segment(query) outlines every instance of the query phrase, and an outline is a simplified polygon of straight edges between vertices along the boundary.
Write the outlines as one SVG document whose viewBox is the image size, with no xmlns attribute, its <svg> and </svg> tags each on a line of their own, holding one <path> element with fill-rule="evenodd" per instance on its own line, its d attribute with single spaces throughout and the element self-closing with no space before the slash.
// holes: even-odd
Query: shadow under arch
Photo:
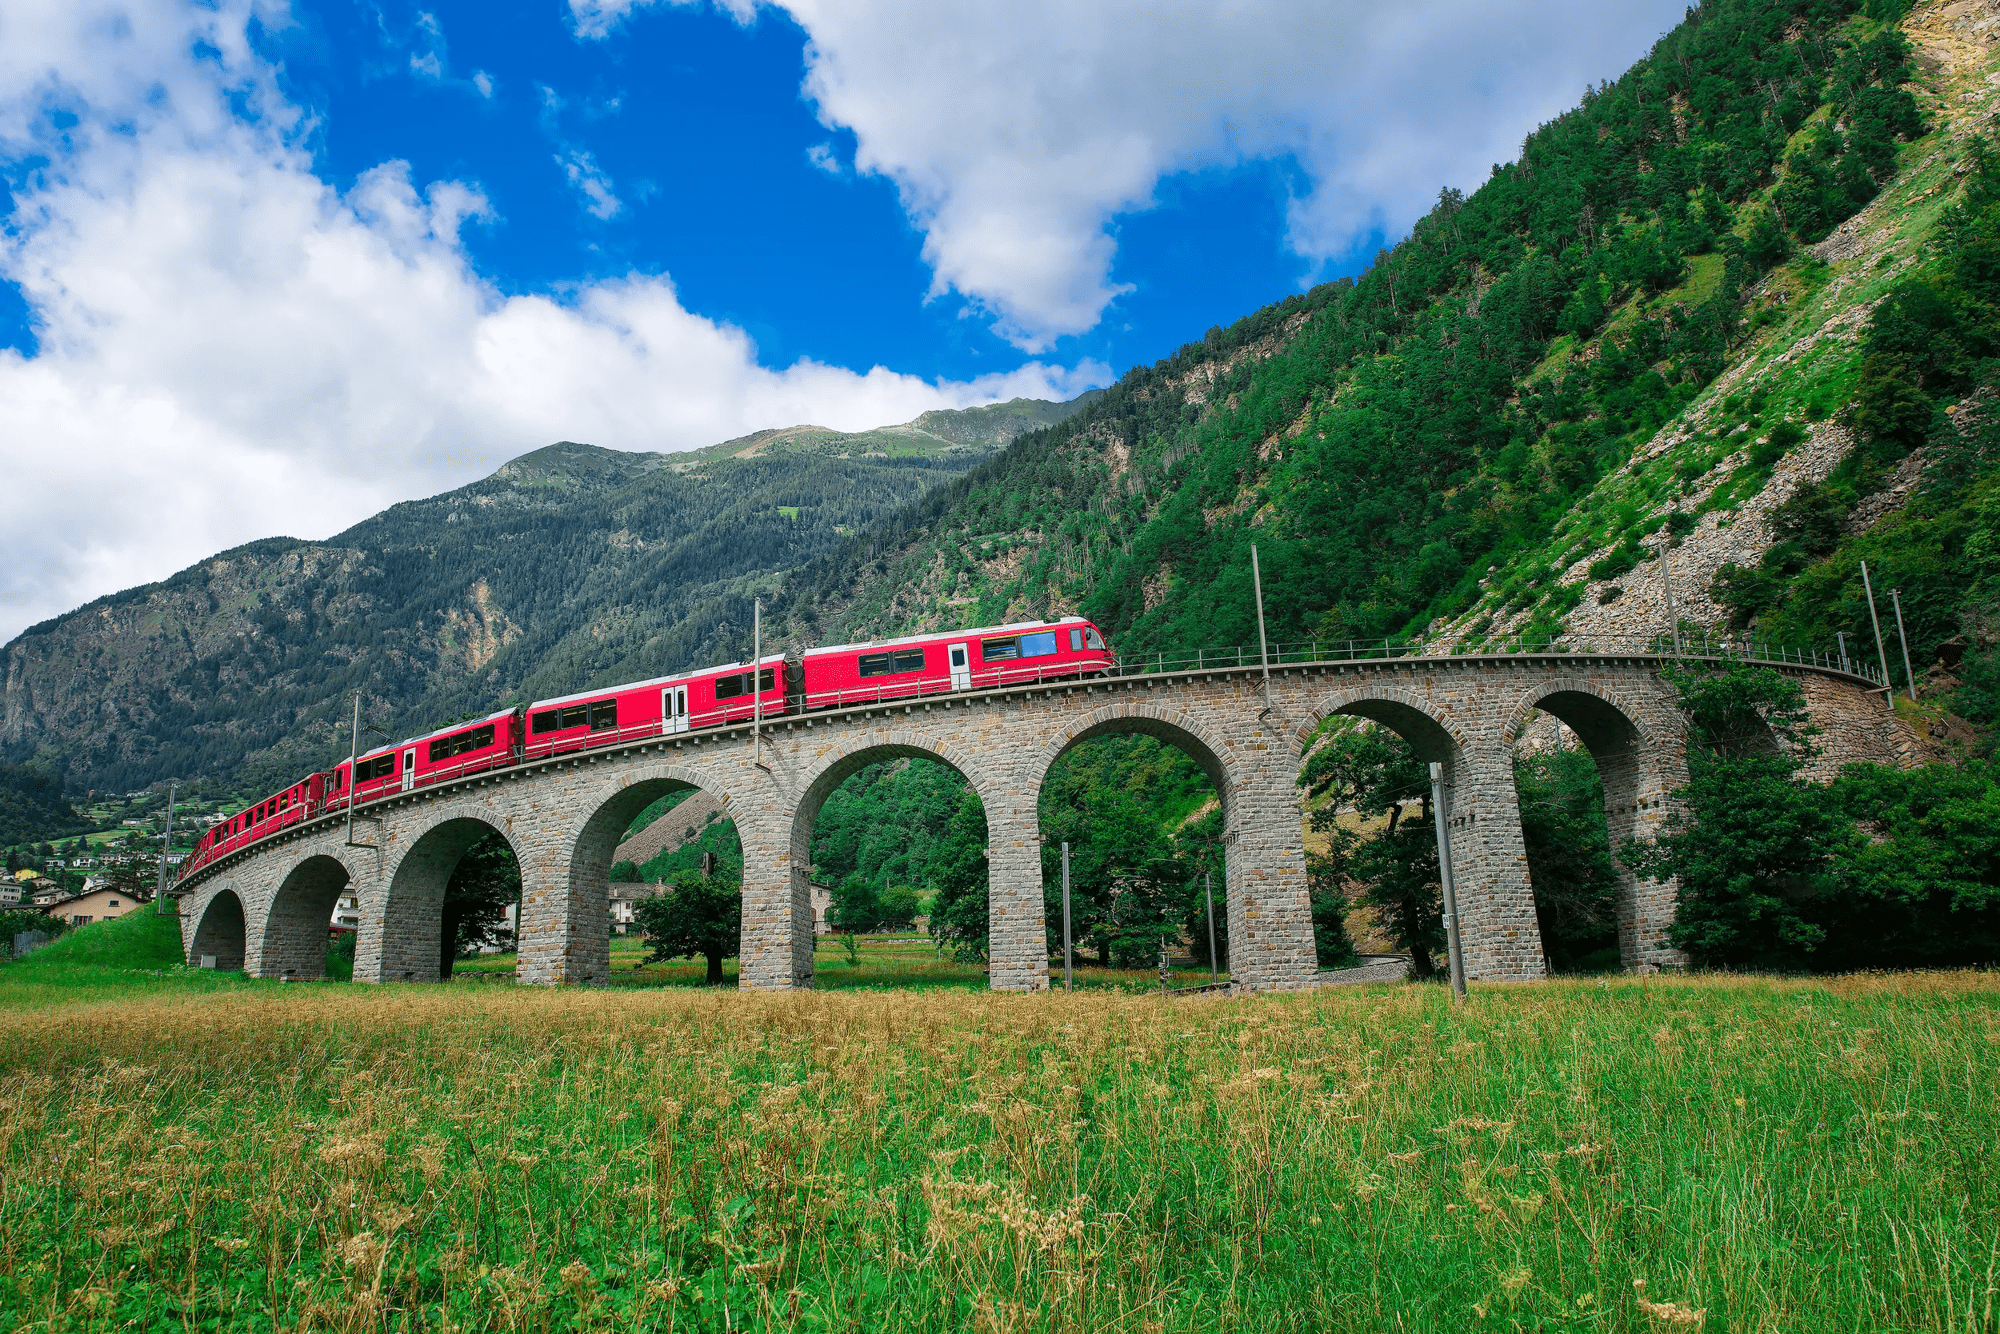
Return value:
<svg viewBox="0 0 2000 1334">
<path fill-rule="evenodd" d="M 351 881 L 348 869 L 338 858 L 323 854 L 306 857 L 287 872 L 270 902 L 263 929 L 258 975 L 267 978 L 319 979 L 325 976 L 330 926 L 338 900 Z"/>
<path fill-rule="evenodd" d="M 204 958 L 213 957 L 216 971 L 240 971 L 244 966 L 247 948 L 247 923 L 242 901 L 233 889 L 223 888 L 209 900 L 193 933 L 187 961 L 190 966 L 200 967 Z"/>
<path fill-rule="evenodd" d="M 1665 931 L 1672 918 L 1673 888 L 1637 879 L 1617 855 L 1622 843 L 1654 834 L 1664 814 L 1667 783 L 1651 759 L 1664 750 L 1658 738 L 1648 736 L 1635 717 L 1638 711 L 1632 704 L 1584 683 L 1568 682 L 1529 694 L 1517 706 L 1504 734 L 1511 740 L 1521 735 L 1535 711 L 1547 713 L 1569 728 L 1593 759 L 1603 791 L 1603 811 L 1615 878 L 1615 901 L 1621 965 L 1629 971 L 1650 964 L 1678 962 L 1680 957 L 1666 946 Z M 1775 748 L 1778 740 L 1765 729 L 1763 743 Z"/>
<path fill-rule="evenodd" d="M 1452 714 L 1434 702 L 1424 682 L 1362 681 L 1328 693 L 1306 715 L 1294 738 L 1304 754 L 1324 722 L 1335 714 L 1361 718 L 1388 729 L 1408 743 L 1419 761 L 1440 766 L 1444 797 L 1444 819 L 1458 910 L 1462 950 L 1468 979 L 1521 980 L 1546 976 L 1546 960 L 1526 875 L 1509 752 L 1492 744 L 1491 719 Z"/>
<path fill-rule="evenodd" d="M 631 824 L 650 804 L 681 791 L 705 792 L 719 803 L 724 819 L 735 819 L 726 794 L 708 789 L 691 775 L 656 773 L 633 780 L 597 798 L 568 849 L 568 918 L 561 920 L 536 910 L 533 902 L 524 904 L 517 969 L 522 981 L 559 981 L 576 985 L 605 986 L 609 984 L 610 874 L 616 850 Z"/>
<path fill-rule="evenodd" d="M 1234 821 L 1242 804 L 1240 784 L 1234 780 L 1220 740 L 1206 726 L 1192 717 L 1127 705 L 1114 705 L 1094 711 L 1052 740 L 1042 755 L 1036 774 L 1036 818 L 1039 831 L 1047 831 L 1050 822 L 1042 808 L 1048 777 L 1069 755 L 1092 742 L 1115 736 L 1145 736 L 1177 751 L 1195 763 L 1213 787 L 1221 817 L 1222 883 L 1219 887 L 1226 929 L 1217 954 L 1228 961 L 1234 978 L 1242 978 L 1238 946 L 1245 941 L 1240 890 L 1245 878 Z M 1049 943 L 1055 953 L 1060 931 Z"/>
<path fill-rule="evenodd" d="M 794 925 L 794 976 L 798 985 L 811 985 L 814 915 L 811 902 L 812 844 L 817 819 L 830 795 L 851 777 L 874 764 L 900 759 L 919 759 L 939 763 L 956 772 L 981 801 L 986 813 L 989 849 L 1001 846 L 1007 837 L 1005 799 L 983 788 L 977 762 L 952 746 L 877 736 L 862 739 L 818 770 L 802 791 L 796 805 L 789 834 L 791 909 Z M 989 853 L 989 926 L 992 912 L 991 858 Z M 989 930 L 989 953 L 996 933 Z M 1001 981 L 996 970 L 993 983 Z"/>
<path fill-rule="evenodd" d="M 375 921 L 365 912 L 356 951 L 355 980 L 373 982 L 435 982 L 441 980 L 442 931 L 445 895 L 454 869 L 470 847 L 490 834 L 499 834 L 519 856 L 506 829 L 483 814 L 447 811 L 419 834 L 395 866 Z"/>
<path fill-rule="evenodd" d="M 1458 737 L 1441 721 L 1423 706 L 1388 693 L 1358 693 L 1334 697 L 1311 711 L 1295 735 L 1295 741 L 1302 754 L 1308 748 L 1324 722 L 1333 715 L 1358 717 L 1385 727 L 1409 743 L 1419 759 L 1427 763 L 1441 763 L 1450 768 L 1457 759 L 1461 744 Z"/>
</svg>

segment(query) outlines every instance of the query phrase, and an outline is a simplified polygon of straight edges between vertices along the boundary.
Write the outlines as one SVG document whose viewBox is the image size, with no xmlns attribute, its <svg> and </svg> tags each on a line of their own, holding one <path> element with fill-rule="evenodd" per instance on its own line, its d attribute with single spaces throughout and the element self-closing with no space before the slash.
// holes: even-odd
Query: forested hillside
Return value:
<svg viewBox="0 0 2000 1334">
<path fill-rule="evenodd" d="M 1273 636 L 1289 640 L 1416 635 L 1483 608 L 1487 623 L 1551 634 L 1587 590 L 1560 582 L 1579 560 L 1607 579 L 1638 562 L 1638 538 L 1665 518 L 1608 485 L 1692 404 L 1711 404 L 1707 472 L 1729 464 L 1716 512 L 1759 492 L 1798 435 L 1780 431 L 1744 459 L 1714 444 L 1770 406 L 1718 393 L 1716 380 L 1751 358 L 1779 359 L 1805 335 L 1791 312 L 1838 278 L 1809 249 L 1898 180 L 1899 163 L 1919 160 L 1950 183 L 1969 114 L 1944 130 L 1943 95 L 1919 86 L 1900 5 L 1856 0 L 1716 0 L 1699 8 L 1629 72 L 1529 138 L 1520 156 L 1469 195 L 1444 190 L 1434 210 L 1361 276 L 1288 299 L 1124 378 L 1086 412 L 1019 442 L 1005 454 L 788 581 L 786 612 L 801 639 L 846 639 L 940 623 L 1080 611 L 1103 622 L 1126 651 L 1254 640 L 1248 545 L 1259 543 Z M 1917 241 L 1945 204 L 1932 192 L 1903 220 Z M 1848 410 L 1838 384 L 1797 410 L 1826 418 Z M 1703 477 L 1677 461 L 1667 471 L 1681 482 Z"/>
<path fill-rule="evenodd" d="M 689 455 L 628 454 L 565 442 L 535 452 L 462 489 L 397 506 L 321 543 L 276 537 L 223 553 L 160 583 L 119 593 L 29 630 L 5 648 L 5 695 L 0 700 L 0 754 L 37 759 L 75 788 L 128 788 L 169 778 L 231 780 L 249 791 L 325 763 L 346 745 L 351 691 L 363 691 L 366 721 L 399 737 L 517 700 L 732 658 L 748 646 L 751 598 L 794 568 L 972 466 L 1022 431 L 1062 418 L 1071 406 L 1019 400 L 851 436 L 811 426 L 770 433 Z"/>
<path fill-rule="evenodd" d="M 1361 276 L 1290 298 L 1127 375 L 1090 409 L 1017 445 L 787 580 L 780 611 L 792 639 L 821 642 L 1072 612 L 1093 616 L 1125 653 L 1255 643 L 1249 545 L 1258 543 L 1274 639 L 1423 638 L 1443 652 L 1542 641 L 1663 640 L 1669 630 L 1660 547 L 1667 546 L 1684 632 L 1860 650 L 1872 633 L 1858 562 L 1902 597 L 1917 669 L 1937 662 L 1916 719 L 1939 736 L 2000 723 L 2000 569 L 1992 394 L 1999 220 L 1991 132 L 2000 4 L 1721 0 L 1703 5 L 1630 71 L 1536 134 L 1476 192 L 1443 191 L 1434 210 Z M 1854 776 L 1827 799 L 1777 764 L 1753 801 L 1726 759 L 1699 766 L 1689 810 L 1735 811 L 1742 830 L 1695 829 L 1658 867 L 1701 885 L 1684 856 L 1744 873 L 1686 911 L 1688 948 L 1705 961 L 1815 967 L 1987 957 L 1992 840 L 1978 834 L 1996 800 L 1984 767 L 1947 781 Z M 1346 956 L 1349 916 L 1426 967 L 1440 930 L 1425 780 L 1397 738 L 1331 724 L 1312 763 L 1314 915 L 1323 963 Z M 1135 831 L 1117 818 L 1132 790 L 1200 785 L 1192 764 L 1149 739 L 1079 749 L 1049 778 L 1042 829 L 1069 829 L 1090 862 L 1079 929 L 1094 942 L 1168 933 L 1202 946 L 1197 891 L 1214 834 L 1170 801 Z M 1603 967 L 1613 935 L 1612 868 L 1594 765 L 1558 739 L 1516 766 L 1544 943 L 1559 967 Z M 982 885 L 935 877 L 943 928 L 976 953 Z M 940 780 L 918 764 L 877 775 L 869 799 L 888 810 Z M 859 844 L 860 878 L 901 872 L 894 848 Z M 951 863 L 949 833 L 930 858 Z"/>
</svg>

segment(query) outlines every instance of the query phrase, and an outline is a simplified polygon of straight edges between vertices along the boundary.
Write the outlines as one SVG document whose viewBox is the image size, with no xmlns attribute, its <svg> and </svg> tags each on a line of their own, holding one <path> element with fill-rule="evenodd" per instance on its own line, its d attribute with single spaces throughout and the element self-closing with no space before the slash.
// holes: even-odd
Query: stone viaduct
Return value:
<svg viewBox="0 0 2000 1334">
<path fill-rule="evenodd" d="M 747 725 L 648 738 L 507 768 L 378 800 L 359 809 L 351 846 L 342 813 L 305 823 L 206 866 L 182 882 L 182 928 L 189 955 L 265 978 L 322 976 L 330 911 L 341 893 L 358 894 L 357 981 L 436 981 L 440 970 L 441 897 L 458 857 L 489 830 L 501 831 L 517 853 L 524 883 L 518 980 L 604 986 L 609 978 L 608 876 L 613 849 L 642 808 L 685 787 L 707 791 L 735 823 L 745 854 L 740 981 L 747 988 L 811 987 L 814 955 L 808 860 L 814 818 L 831 790 L 866 764 L 919 755 L 952 764 L 982 798 L 988 822 L 991 987 L 1036 991 L 1050 985 L 1037 802 L 1045 774 L 1068 748 L 1105 733 L 1144 732 L 1182 748 L 1206 769 L 1222 800 L 1232 977 L 1252 991 L 1311 985 L 1315 971 L 1297 779 L 1304 749 L 1327 716 L 1357 714 L 1402 734 L 1425 759 L 1443 763 L 1468 975 L 1479 980 L 1532 979 L 1546 972 L 1518 816 L 1512 761 L 1515 740 L 1536 709 L 1561 718 L 1593 754 L 1602 776 L 1612 844 L 1654 832 L 1686 770 L 1682 729 L 1656 656 L 1564 653 L 1400 658 L 1273 665 L 1267 685 L 1256 665 L 1202 668 L 936 696 L 765 721 L 760 745 Z M 1821 736 L 1823 771 L 1854 759 L 1899 763 L 1906 732 L 1863 678 L 1810 666 L 1778 666 L 1801 680 Z M 1666 940 L 1674 887 L 1622 875 L 1618 890 L 1620 951 L 1628 969 L 1679 962 Z"/>
</svg>

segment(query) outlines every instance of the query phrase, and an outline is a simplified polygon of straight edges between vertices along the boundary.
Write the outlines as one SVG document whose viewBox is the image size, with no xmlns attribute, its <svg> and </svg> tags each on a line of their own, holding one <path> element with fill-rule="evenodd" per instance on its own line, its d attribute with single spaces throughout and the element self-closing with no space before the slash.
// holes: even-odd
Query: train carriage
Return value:
<svg viewBox="0 0 2000 1334">
<path fill-rule="evenodd" d="M 1064 618 L 807 650 L 789 673 L 785 654 L 767 654 L 755 664 L 740 662 L 536 702 L 369 751 L 240 811 L 208 831 L 181 868 L 182 877 L 219 857 L 317 815 L 493 767 L 643 737 L 749 722 L 754 715 L 775 719 L 806 709 L 820 710 L 936 693 L 996 688 L 1107 673 L 1115 663 L 1099 628 L 1083 617 Z"/>
<path fill-rule="evenodd" d="M 1097 626 L 1082 617 L 1069 617 L 1054 621 L 1036 621 L 958 632 L 929 634 L 812 649 L 803 654 L 805 708 L 818 710 L 949 691 L 992 688 L 1100 673 L 1109 669 L 1114 661 Z"/>
<path fill-rule="evenodd" d="M 758 686 L 753 689 L 750 664 L 738 663 L 535 702 L 527 707 L 526 755 L 532 758 L 626 740 L 749 721 L 757 713 L 760 694 L 763 717 L 776 717 L 785 713 L 784 656 L 775 654 L 763 658 Z"/>
<path fill-rule="evenodd" d="M 212 827 L 197 844 L 194 854 L 183 860 L 180 875 L 184 875 L 213 859 L 275 833 L 289 826 L 315 817 L 325 810 L 328 774 L 316 772 L 290 787 L 249 806 Z"/>
</svg>

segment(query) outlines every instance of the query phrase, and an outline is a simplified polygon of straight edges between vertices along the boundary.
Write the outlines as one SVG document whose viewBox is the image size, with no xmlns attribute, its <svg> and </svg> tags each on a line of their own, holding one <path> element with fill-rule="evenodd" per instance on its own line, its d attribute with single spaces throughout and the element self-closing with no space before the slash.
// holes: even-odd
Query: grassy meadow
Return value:
<svg viewBox="0 0 2000 1334">
<path fill-rule="evenodd" d="M 0 1324 L 9 1329 L 902 1330 L 1983 1330 L 1997 1327 L 2000 978 L 1956 973 L 1803 981 L 1718 978 L 1595 980 L 1476 990 L 1462 1010 L 1436 987 L 1349 988 L 1236 1001 L 1119 994 L 996 996 L 959 988 L 754 995 L 674 987 L 546 992 L 505 986 L 272 985 L 148 967 L 138 944 L 88 955 L 88 928 L 48 955 L 0 967 Z"/>
<path fill-rule="evenodd" d="M 844 936 L 822 936 L 815 943 L 815 985 L 818 990 L 869 990 L 953 988 L 984 991 L 989 983 L 983 964 L 960 962 L 941 952 L 929 937 L 919 934 L 855 935 L 851 955 Z M 646 945 L 641 937 L 612 935 L 610 984 L 614 987 L 705 987 L 706 964 L 698 959 L 645 963 Z M 1081 965 L 1074 968 L 1074 984 L 1077 990 L 1110 990 L 1123 993 L 1158 992 L 1158 969 L 1133 970 Z M 453 981 L 512 981 L 516 957 L 504 953 L 457 961 Z M 1174 988 L 1210 984 L 1211 975 L 1206 968 L 1187 966 L 1183 959 L 1171 975 Z M 727 985 L 737 983 L 737 961 L 728 959 L 723 967 Z M 1058 986 L 1061 982 L 1060 960 L 1051 970 Z M 1226 968 L 1219 976 L 1228 981 Z"/>
</svg>

